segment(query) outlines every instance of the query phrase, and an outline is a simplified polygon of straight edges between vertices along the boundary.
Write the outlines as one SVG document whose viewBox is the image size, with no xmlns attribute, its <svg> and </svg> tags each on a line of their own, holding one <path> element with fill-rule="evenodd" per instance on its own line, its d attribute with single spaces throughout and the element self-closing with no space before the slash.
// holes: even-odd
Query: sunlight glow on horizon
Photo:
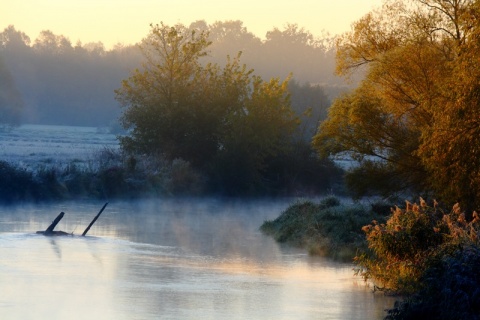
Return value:
<svg viewBox="0 0 480 320">
<path fill-rule="evenodd" d="M 47 0 L 41 1 L 27 0 L 5 2 L 0 13 L 1 31 L 12 24 L 17 31 L 25 32 L 33 42 L 42 30 L 49 30 L 56 34 L 69 38 L 73 46 L 78 40 L 83 43 L 102 42 L 107 49 L 118 43 L 127 45 L 137 43 L 149 33 L 150 23 L 164 22 L 169 25 L 180 23 L 187 25 L 198 20 L 204 20 L 209 24 L 219 21 L 240 20 L 247 30 L 263 40 L 267 32 L 276 28 L 282 30 L 287 23 L 295 23 L 309 31 L 317 38 L 327 31 L 333 35 L 349 31 L 352 23 L 371 10 L 380 6 L 383 0 L 300 0 L 295 2 L 283 0 L 271 1 L 245 0 L 241 2 L 231 2 L 216 0 L 209 0 L 200 4 L 192 0 L 167 1 L 163 0 L 68 0 Z"/>
</svg>

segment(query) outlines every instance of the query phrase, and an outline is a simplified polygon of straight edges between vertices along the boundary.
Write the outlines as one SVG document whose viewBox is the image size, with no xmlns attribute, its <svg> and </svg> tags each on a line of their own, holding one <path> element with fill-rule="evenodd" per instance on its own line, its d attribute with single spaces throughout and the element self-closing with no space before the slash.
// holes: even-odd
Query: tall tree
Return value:
<svg viewBox="0 0 480 320">
<path fill-rule="evenodd" d="M 455 126 L 463 126 L 468 122 L 446 120 L 459 113 L 458 104 L 463 99 L 469 99 L 463 105 L 471 116 L 479 106 L 470 98 L 472 86 L 458 86 L 458 80 L 466 77 L 468 83 L 473 84 L 472 72 L 464 67 L 478 58 L 478 52 L 471 48 L 473 41 L 472 36 L 478 32 L 478 1 L 460 0 L 416 0 L 409 3 L 401 1 L 386 1 L 381 10 L 373 11 L 355 23 L 352 31 L 340 38 L 337 44 L 337 73 L 347 76 L 360 67 L 366 70 L 366 76 L 357 89 L 335 101 L 329 112 L 329 119 L 322 124 L 314 141 L 316 148 L 325 155 L 346 153 L 360 161 L 360 166 L 350 173 L 349 180 L 359 194 L 366 193 L 371 187 L 380 186 L 384 194 L 409 189 L 419 191 L 433 191 L 447 200 L 461 199 L 470 205 L 480 203 L 467 194 L 471 193 L 466 186 L 478 185 L 479 176 L 465 171 L 459 160 L 475 156 L 473 150 L 479 145 L 471 134 L 469 143 L 464 139 L 460 144 L 466 153 L 452 155 L 452 137 L 459 133 Z M 480 196 L 480 187 L 473 192 Z M 385 183 L 377 183 L 381 176 Z"/>
<path fill-rule="evenodd" d="M 30 38 L 24 33 L 16 30 L 13 25 L 9 25 L 0 35 L 0 44 L 2 49 L 6 49 L 10 51 L 26 49 L 29 48 L 30 42 Z"/>
<path fill-rule="evenodd" d="M 455 18 L 450 21 L 451 29 L 450 33 L 456 45 L 451 48 L 455 57 L 450 76 L 450 81 L 445 81 L 443 89 L 443 99 L 440 101 L 441 105 L 432 117 L 433 123 L 424 135 L 424 142 L 420 147 L 419 154 L 423 157 L 423 162 L 430 171 L 435 174 L 435 178 L 432 182 L 441 195 L 454 201 L 461 200 L 464 207 L 477 210 L 480 205 L 480 97 L 480 73 L 478 69 L 478 60 L 480 56 L 480 1 L 454 1 L 450 12 L 456 12 Z M 445 10 L 437 5 L 435 10 Z"/>
<path fill-rule="evenodd" d="M 161 24 L 153 26 L 150 33 L 141 45 L 145 60 L 141 70 L 137 69 L 131 77 L 123 81 L 123 86 L 116 91 L 117 98 L 126 108 L 123 114 L 122 121 L 125 128 L 130 130 L 130 135 L 121 138 L 121 144 L 125 150 L 136 153 L 164 156 L 169 159 L 181 158 L 188 161 L 198 168 L 206 172 L 220 184 L 225 185 L 229 179 L 224 173 L 243 172 L 242 178 L 247 180 L 241 188 L 246 189 L 264 168 L 266 158 L 276 153 L 285 146 L 284 139 L 298 123 L 291 108 L 287 88 L 288 80 L 282 82 L 276 79 L 265 82 L 240 63 L 240 54 L 234 58 L 228 58 L 225 67 L 209 64 L 204 66 L 198 61 L 207 54 L 207 49 L 210 44 L 207 32 L 189 29 L 182 25 L 170 26 Z M 236 163 L 235 167 L 228 167 L 232 163 Z"/>
<path fill-rule="evenodd" d="M 148 154 L 163 154 L 170 158 L 180 157 L 195 162 L 203 162 L 200 158 L 207 154 L 211 153 L 211 149 L 215 147 L 215 141 L 211 142 L 207 139 L 200 143 L 193 127 L 202 125 L 204 121 L 197 121 L 195 111 L 191 106 L 196 103 L 195 98 L 198 90 L 205 86 L 201 81 L 204 76 L 199 63 L 199 58 L 205 56 L 209 42 L 205 31 L 198 33 L 188 30 L 184 25 L 169 26 L 161 24 L 152 26 L 150 34 L 143 40 L 141 48 L 145 61 L 141 70 L 137 69 L 129 79 L 123 81 L 122 88 L 116 91 L 117 99 L 127 106 L 122 118 L 123 126 L 128 129 L 132 128 L 131 135 L 121 139 L 122 144 L 126 150 Z M 190 155 L 196 147 L 204 148 L 204 152 L 199 152 L 194 155 Z"/>
<path fill-rule="evenodd" d="M 323 83 L 326 79 L 333 80 L 333 64 L 327 63 L 331 59 L 328 55 L 328 48 L 325 48 L 322 42 L 314 37 L 312 33 L 300 27 L 296 24 L 287 24 L 283 30 L 276 28 L 267 32 L 266 37 L 261 49 L 261 56 L 256 59 L 261 60 L 256 69 L 263 74 L 271 76 L 274 74 L 279 75 L 278 66 L 284 66 L 282 71 L 286 74 L 291 72 L 295 78 L 308 82 L 315 83 L 315 79 L 321 78 Z"/>
<path fill-rule="evenodd" d="M 55 35 L 52 31 L 48 30 L 44 30 L 40 32 L 40 33 L 33 46 L 34 49 L 43 52 L 47 52 L 53 54 L 64 54 L 72 51 L 73 48 L 69 39 L 61 35 Z"/>
</svg>

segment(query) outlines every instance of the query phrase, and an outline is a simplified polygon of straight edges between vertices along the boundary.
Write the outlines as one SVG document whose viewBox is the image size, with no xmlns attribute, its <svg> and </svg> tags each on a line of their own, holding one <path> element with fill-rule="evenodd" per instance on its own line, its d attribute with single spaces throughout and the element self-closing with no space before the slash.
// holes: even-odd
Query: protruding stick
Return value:
<svg viewBox="0 0 480 320">
<path fill-rule="evenodd" d="M 61 212 L 55 219 L 51 224 L 45 231 L 45 233 L 49 233 L 53 232 L 53 231 L 56 226 L 64 216 L 64 212 Z"/>
<path fill-rule="evenodd" d="M 96 221 L 104 210 L 108 203 L 108 201 L 101 209 L 99 212 L 94 218 L 82 234 L 82 236 L 85 236 L 90 229 L 91 227 Z"/>
<path fill-rule="evenodd" d="M 54 220 L 48 228 L 44 231 L 38 231 L 35 233 L 39 234 L 50 235 L 54 235 L 55 233 L 53 230 L 63 217 L 64 216 L 64 212 L 61 212 Z"/>
</svg>

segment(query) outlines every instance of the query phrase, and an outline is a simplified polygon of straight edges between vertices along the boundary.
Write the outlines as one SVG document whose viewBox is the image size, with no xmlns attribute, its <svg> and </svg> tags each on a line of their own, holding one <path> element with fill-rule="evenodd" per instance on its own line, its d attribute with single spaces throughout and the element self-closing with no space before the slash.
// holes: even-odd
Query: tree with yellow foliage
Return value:
<svg viewBox="0 0 480 320">
<path fill-rule="evenodd" d="M 480 205 L 480 162 L 478 155 L 480 151 L 480 136 L 477 132 L 480 112 L 478 63 L 480 56 L 478 41 L 480 11 L 478 1 L 468 0 L 423 0 L 401 1 L 385 1 L 381 9 L 371 12 L 355 23 L 351 32 L 340 37 L 337 43 L 337 73 L 347 77 L 356 69 L 365 70 L 365 75 L 358 88 L 336 100 L 330 109 L 328 119 L 321 125 L 313 143 L 316 149 L 324 156 L 346 154 L 359 161 L 359 165 L 348 174 L 347 181 L 358 195 L 364 195 L 371 191 L 380 192 L 385 195 L 398 191 L 433 192 L 447 201 L 462 200 L 464 207 Z"/>
</svg>

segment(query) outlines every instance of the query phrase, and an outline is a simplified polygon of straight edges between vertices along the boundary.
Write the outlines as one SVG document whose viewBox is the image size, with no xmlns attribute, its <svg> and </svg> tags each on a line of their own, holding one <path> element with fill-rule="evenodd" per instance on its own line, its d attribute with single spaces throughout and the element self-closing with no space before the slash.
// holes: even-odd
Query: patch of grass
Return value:
<svg viewBox="0 0 480 320">
<path fill-rule="evenodd" d="M 307 200 L 294 203 L 277 218 L 271 221 L 265 221 L 260 228 L 262 232 L 273 237 L 276 241 L 304 248 L 311 254 L 331 257 L 337 260 L 348 261 L 354 258 L 358 250 L 366 250 L 367 244 L 362 227 L 374 220 L 382 220 L 386 218 L 360 205 L 343 205 L 336 197 L 328 197 L 317 203 Z"/>
</svg>

